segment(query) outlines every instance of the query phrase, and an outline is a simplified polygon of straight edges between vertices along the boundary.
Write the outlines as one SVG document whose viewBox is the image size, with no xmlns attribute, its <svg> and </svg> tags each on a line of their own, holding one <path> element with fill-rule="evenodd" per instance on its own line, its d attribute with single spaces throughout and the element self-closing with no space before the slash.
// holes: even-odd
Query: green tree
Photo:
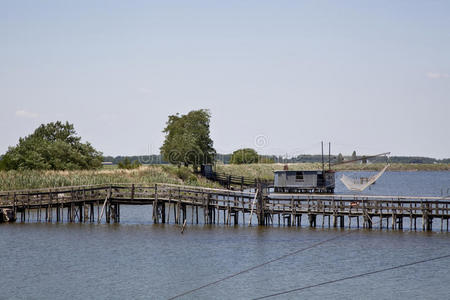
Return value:
<svg viewBox="0 0 450 300">
<path fill-rule="evenodd" d="M 353 151 L 352 156 L 351 155 L 352 160 L 356 160 L 357 158 L 356 151 Z"/>
<path fill-rule="evenodd" d="M 232 164 L 248 164 L 257 163 L 259 157 L 257 153 L 254 149 L 248 148 L 242 148 L 244 149 L 240 149 L 233 152 L 230 162 Z"/>
<path fill-rule="evenodd" d="M 0 161 L 0 170 L 29 170 L 33 169 L 44 170 L 63 170 L 86 169 L 93 169 L 101 167 L 102 159 L 102 153 L 94 149 L 89 142 L 81 143 L 81 137 L 77 137 L 73 124 L 65 123 L 58 121 L 40 125 L 32 134 L 24 138 L 20 138 L 18 144 L 14 147 L 10 147 Z"/>
<path fill-rule="evenodd" d="M 361 160 L 362 164 L 367 164 L 367 160 L 366 156 L 362 156 Z"/>
<path fill-rule="evenodd" d="M 138 160 L 134 160 L 132 163 L 128 157 L 127 156 L 124 160 L 119 162 L 118 164 L 118 168 L 121 169 L 135 169 L 140 167 L 141 165 Z"/>
<path fill-rule="evenodd" d="M 342 163 L 344 160 L 344 158 L 342 154 L 340 153 L 339 153 L 337 158 L 337 162 L 340 163 Z"/>
<path fill-rule="evenodd" d="M 170 163 L 180 165 L 193 165 L 194 170 L 197 170 L 199 165 L 203 163 L 212 163 L 214 158 L 215 152 L 212 139 L 210 137 L 210 114 L 208 110 L 201 109 L 192 111 L 185 115 L 171 115 L 166 123 L 166 127 L 163 131 L 165 134 L 165 140 L 160 150 L 164 160 Z"/>
</svg>

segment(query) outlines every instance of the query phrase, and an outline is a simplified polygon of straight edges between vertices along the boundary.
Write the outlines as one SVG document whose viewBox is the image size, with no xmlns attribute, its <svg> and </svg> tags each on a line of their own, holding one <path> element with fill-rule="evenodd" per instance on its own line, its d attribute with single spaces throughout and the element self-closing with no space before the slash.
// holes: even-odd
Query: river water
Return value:
<svg viewBox="0 0 450 300">
<path fill-rule="evenodd" d="M 176 224 L 151 225 L 151 207 L 121 207 L 121 224 L 52 224 L 31 222 L 27 223 L 4 224 L 0 225 L 0 299 L 166 299 L 292 252 L 311 247 L 305 250 L 186 295 L 179 299 L 251 299 L 283 291 L 315 285 L 347 277 L 450 254 L 450 233 L 437 230 L 432 232 L 380 230 L 311 228 L 307 227 L 259 227 L 210 225 L 188 225 L 183 235 Z M 450 257 L 318 286 L 278 296 L 272 299 L 320 299 L 327 298 L 350 299 L 448 299 L 450 294 Z M 387 172 L 366 194 L 378 194 L 439 196 L 450 188 L 450 172 Z M 348 193 L 338 181 L 336 193 Z M 374 173 L 346 173 L 346 175 L 368 176 Z"/>
</svg>

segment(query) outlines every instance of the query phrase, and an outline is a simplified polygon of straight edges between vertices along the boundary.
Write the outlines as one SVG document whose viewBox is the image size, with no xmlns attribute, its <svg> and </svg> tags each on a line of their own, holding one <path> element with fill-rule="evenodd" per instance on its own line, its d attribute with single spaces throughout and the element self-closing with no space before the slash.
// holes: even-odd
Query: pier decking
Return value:
<svg viewBox="0 0 450 300">
<path fill-rule="evenodd" d="M 449 208 L 450 198 L 438 197 L 372 196 L 325 194 L 268 194 L 266 189 L 259 185 L 257 192 L 234 191 L 223 189 L 211 189 L 198 187 L 164 184 L 146 185 L 114 184 L 87 186 L 67 187 L 21 191 L 0 192 L 0 212 L 7 209 L 12 212 L 17 221 L 24 222 L 30 221 L 59 222 L 120 222 L 120 207 L 124 205 L 152 205 L 152 223 L 182 223 L 186 220 L 188 224 L 217 224 L 234 225 L 241 224 L 248 225 L 255 216 L 257 220 L 252 224 L 271 225 L 301 226 L 306 224 L 312 227 L 350 227 L 403 229 L 407 225 L 409 229 L 431 230 L 435 226 L 440 226 L 441 230 L 448 230 L 450 214 Z"/>
</svg>

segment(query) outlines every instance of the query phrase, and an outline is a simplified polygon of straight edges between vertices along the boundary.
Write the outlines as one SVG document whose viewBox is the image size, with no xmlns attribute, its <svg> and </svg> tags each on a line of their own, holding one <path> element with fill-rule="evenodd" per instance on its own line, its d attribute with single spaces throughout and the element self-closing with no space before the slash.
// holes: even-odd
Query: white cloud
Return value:
<svg viewBox="0 0 450 300">
<path fill-rule="evenodd" d="M 427 75 L 426 76 L 431 79 L 432 79 L 449 78 L 450 76 L 449 74 L 445 73 L 429 72 L 425 74 Z"/>
<path fill-rule="evenodd" d="M 39 115 L 36 113 L 23 110 L 17 110 L 15 113 L 15 114 L 17 117 L 26 118 L 37 118 Z"/>
</svg>

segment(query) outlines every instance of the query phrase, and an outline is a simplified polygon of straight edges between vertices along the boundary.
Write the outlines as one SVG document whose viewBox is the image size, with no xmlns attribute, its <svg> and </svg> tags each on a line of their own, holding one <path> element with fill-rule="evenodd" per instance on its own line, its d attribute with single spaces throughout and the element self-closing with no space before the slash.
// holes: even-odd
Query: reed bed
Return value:
<svg viewBox="0 0 450 300">
<path fill-rule="evenodd" d="M 144 184 L 163 183 L 178 184 L 216 188 L 221 186 L 193 173 L 191 169 L 183 167 L 179 168 L 171 165 L 152 165 L 150 166 L 142 166 L 138 169 L 128 170 L 114 168 L 110 167 L 94 171 L 90 170 L 84 171 L 0 171 L 0 191 L 42 188 L 103 184 L 126 183 Z M 273 171 L 283 169 L 285 164 L 277 164 L 272 164 L 216 165 L 216 171 L 223 173 L 251 178 L 257 178 L 273 180 Z M 393 171 L 450 171 L 450 164 L 392 164 L 388 170 Z M 384 164 L 344 164 L 332 168 L 338 171 L 380 171 L 384 166 Z M 321 163 L 297 163 L 293 164 L 288 164 L 289 170 L 320 170 L 322 167 Z"/>
<path fill-rule="evenodd" d="M 5 171 L 0 172 L 0 191 L 56 187 L 103 184 L 123 183 L 148 184 L 159 183 L 184 184 L 196 186 L 213 187 L 218 187 L 218 185 L 196 175 L 191 170 L 186 168 L 181 170 L 175 166 L 161 165 L 153 165 L 151 166 L 143 166 L 137 169 L 130 170 L 114 169 L 107 169 L 79 171 Z"/>
</svg>

